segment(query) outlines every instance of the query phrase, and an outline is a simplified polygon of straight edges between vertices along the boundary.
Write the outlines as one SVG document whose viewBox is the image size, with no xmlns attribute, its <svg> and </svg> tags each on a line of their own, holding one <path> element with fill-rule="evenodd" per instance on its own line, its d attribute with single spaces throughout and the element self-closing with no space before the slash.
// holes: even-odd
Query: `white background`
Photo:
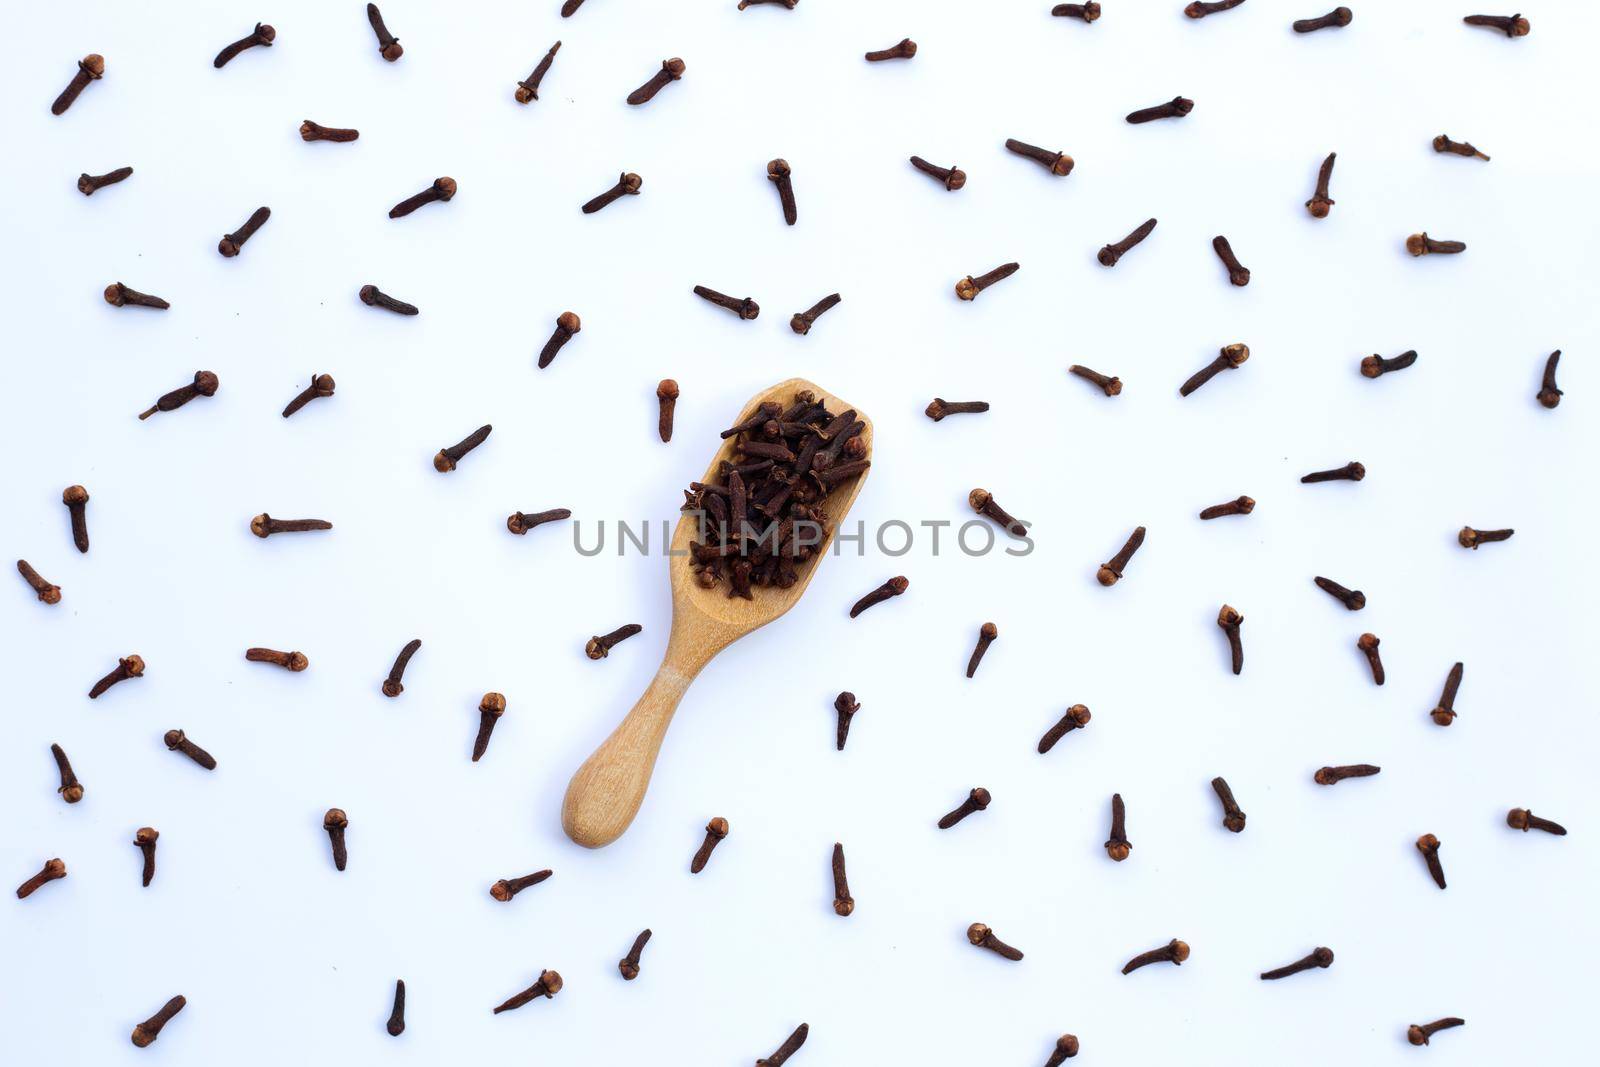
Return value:
<svg viewBox="0 0 1600 1067">
<path fill-rule="evenodd" d="M 1459 24 L 1473 4 L 1361 3 L 1351 28 L 1297 37 L 1287 24 L 1316 10 L 1263 0 L 1193 23 L 1176 0 L 1107 3 L 1095 26 L 1047 16 L 1050 4 L 805 0 L 797 10 L 595 0 L 564 21 L 557 2 L 384 5 L 406 56 L 383 63 L 358 3 L 13 5 L 0 64 L 6 379 L 3 543 L 65 589 L 51 608 L 14 580 L 3 599 L 0 871 L 15 882 L 60 855 L 71 876 L 0 910 L 0 1060 L 83 1064 L 329 1061 L 749 1064 L 804 1019 L 813 1035 L 795 1064 L 1039 1064 L 1064 1030 L 1099 1064 L 1574 1061 L 1585 1046 L 1596 921 L 1593 506 L 1596 239 L 1593 45 L 1600 18 L 1587 4 L 1545 3 L 1521 41 Z M 589 854 L 563 838 L 557 812 L 568 777 L 646 686 L 669 632 L 664 560 L 578 556 L 567 524 L 512 538 L 505 515 L 565 505 L 584 523 L 667 519 L 746 397 L 792 374 L 810 377 L 875 418 L 874 468 L 854 518 L 961 523 L 975 485 L 1036 525 L 1032 556 L 970 558 L 922 535 L 908 556 L 829 559 L 796 611 L 722 654 L 684 700 L 641 817 L 619 843 Z M 142 423 L 133 416 L 203 367 L 221 375 L 219 395 Z M 257 541 L 246 525 L 259 512 L 332 519 L 332 534 Z M 1235 339 L 1251 345 L 1250 363 L 1181 400 L 1179 382 Z M 494 1018 L 489 1010 L 549 966 L 567 979 L 560 997 Z M 455 201 L 390 222 L 385 209 L 445 173 L 461 183 Z M 1003 151 L 1007 136 L 1071 152 L 1078 168 L 1063 181 Z M 1120 586 L 1100 589 L 1093 572 L 1140 522 L 1150 535 Z M 1132 859 L 1116 866 L 1101 851 L 1111 792 L 1127 798 Z M 1125 958 L 1178 936 L 1194 946 L 1189 964 L 1118 975 Z M 1245 613 L 1246 670 L 1233 678 L 1214 617 L 1224 601 Z M 486 759 L 467 762 L 481 693 L 510 698 Z M 47 106 L 90 50 L 108 69 L 63 118 Z M 780 154 L 793 164 L 801 222 L 787 229 L 763 168 Z M 1255 975 L 1322 944 L 1338 954 L 1332 969 L 1269 985 Z M 178 991 L 190 1006 L 144 1054 L 128 1030 Z M 586 218 L 577 209 L 625 168 L 644 175 L 643 194 Z M 92 553 L 73 551 L 59 492 L 88 486 Z M 73 809 L 55 795 L 49 743 L 65 745 L 89 791 Z M 533 364 L 558 312 L 573 309 L 584 330 L 543 373 Z M 99 292 L 115 279 L 173 301 L 166 314 L 108 307 Z M 565 42 L 536 105 L 516 105 L 514 85 L 558 37 Z M 320 817 L 333 804 L 350 812 L 348 871 L 333 871 Z M 1198 101 L 1187 120 L 1129 127 L 1122 115 L 1181 93 Z M 762 317 L 745 323 L 690 296 L 697 283 L 761 301 Z M 264 17 L 279 40 L 213 71 L 210 57 Z M 826 863 L 844 841 L 858 910 L 836 918 Z M 1533 402 L 1544 355 L 1560 347 L 1566 400 L 1552 413 Z M 622 102 L 669 55 L 688 73 L 643 109 Z M 907 596 L 849 621 L 850 602 L 897 572 L 912 579 Z M 495 434 L 447 477 L 429 459 L 486 420 Z M 1093 253 L 1152 214 L 1160 227 L 1112 271 Z M 996 796 L 988 812 L 944 833 L 933 822 L 979 783 Z M 675 441 L 655 440 L 655 381 L 682 383 Z M 1411 260 L 1402 240 L 1418 229 L 1470 244 L 1464 256 Z M 131 651 L 149 673 L 90 704 L 88 685 Z M 1095 719 L 1041 758 L 1036 738 L 1076 701 Z M 635 620 L 645 631 L 598 664 L 583 657 L 586 637 Z M 488 898 L 491 881 L 549 866 L 556 876 L 505 906 Z M 967 305 L 952 284 L 1014 258 L 1022 271 Z M 1426 717 L 1456 659 L 1467 665 L 1453 728 Z M 234 261 L 213 249 L 261 203 L 274 216 Z M 834 752 L 832 697 L 846 688 L 863 703 L 845 753 Z M 1416 367 L 1376 382 L 1358 376 L 1359 358 L 1414 348 Z M 1328 220 L 1302 208 L 1327 151 L 1339 152 Z M 1357 459 L 1370 471 L 1360 485 L 1299 486 L 1299 474 Z M 1028 953 L 1013 965 L 965 943 L 976 919 Z M 1505 828 L 1512 805 L 1568 822 L 1565 840 Z M 208 775 L 161 746 L 177 725 L 220 760 Z M 705 874 L 686 868 L 712 814 L 733 824 Z M 1517 527 L 1514 540 L 1469 553 L 1454 544 L 1461 524 Z M 908 168 L 913 152 L 971 173 L 956 195 Z M 377 690 L 396 649 L 423 638 L 397 702 Z M 642 926 L 655 929 L 639 981 L 622 983 L 614 964 Z M 1369 608 L 1352 615 L 1312 586 L 1317 573 L 1366 590 Z M 286 422 L 277 411 L 317 371 L 339 388 Z M 134 829 L 161 829 L 157 881 L 141 890 Z M 251 644 L 306 652 L 300 676 L 242 660 Z M 1451 1013 L 1469 1024 L 1413 1052 L 1404 1027 Z M 1208 781 L 1232 782 L 1250 826 L 1227 834 Z M 989 415 L 927 421 L 932 396 L 992 401 Z M 1251 518 L 1199 523 L 1196 511 L 1245 492 L 1260 502 Z M 424 309 L 406 320 L 357 302 L 368 281 Z M 1315 767 L 1381 763 L 1379 778 L 1319 789 Z M 786 319 L 835 289 L 845 300 L 802 339 Z M 302 144 L 301 119 L 361 129 L 352 145 Z M 1208 244 L 1229 237 L 1254 279 L 1234 290 Z M 1412 843 L 1439 835 L 1449 891 L 1434 888 Z M 1064 372 L 1078 361 L 1124 378 L 1112 401 Z M 1354 640 L 1380 634 L 1390 683 L 1375 689 Z M 1002 633 L 973 682 L 961 674 L 980 622 Z M 383 1034 L 394 978 L 411 989 L 406 1035 Z M 132 179 L 83 199 L 74 179 L 126 164 Z M 1486 148 L 1491 164 L 1431 152 L 1440 131 Z M 861 61 L 908 34 L 922 47 L 910 64 Z"/>
</svg>

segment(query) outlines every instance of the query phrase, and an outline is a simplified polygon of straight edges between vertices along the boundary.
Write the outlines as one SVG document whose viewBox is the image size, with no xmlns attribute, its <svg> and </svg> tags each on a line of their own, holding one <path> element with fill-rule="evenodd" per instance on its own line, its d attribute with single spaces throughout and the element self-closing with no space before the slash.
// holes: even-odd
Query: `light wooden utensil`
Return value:
<svg viewBox="0 0 1600 1067">
<path fill-rule="evenodd" d="M 673 619 L 667 649 L 655 677 L 624 720 L 576 772 L 566 792 L 562 812 L 563 827 L 573 842 L 594 849 L 611 843 L 624 833 L 641 807 L 665 733 L 689 684 L 713 657 L 737 639 L 782 616 L 798 601 L 831 545 L 833 534 L 857 496 L 867 476 L 865 472 L 837 488 L 820 504 L 830 528 L 814 556 L 799 566 L 799 579 L 791 588 L 755 587 L 753 600 L 727 596 L 726 587 L 703 589 L 694 579 L 686 554 L 698 526 L 694 515 L 683 515 L 675 530 L 667 562 L 672 588 Z M 734 423 L 749 417 L 761 402 L 775 401 L 787 407 L 796 391 L 809 390 L 836 415 L 853 406 L 797 377 L 780 383 L 750 399 Z M 735 447 L 731 437 L 715 455 L 702 481 L 712 483 L 720 462 L 730 458 Z M 868 457 L 872 453 L 873 427 L 871 420 L 858 410 Z"/>
</svg>

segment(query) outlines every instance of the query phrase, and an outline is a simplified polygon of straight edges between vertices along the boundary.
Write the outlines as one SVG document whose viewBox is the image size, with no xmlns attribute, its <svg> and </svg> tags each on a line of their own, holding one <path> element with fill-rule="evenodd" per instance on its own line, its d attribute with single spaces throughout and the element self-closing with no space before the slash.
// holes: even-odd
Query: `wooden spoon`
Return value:
<svg viewBox="0 0 1600 1067">
<path fill-rule="evenodd" d="M 754 600 L 727 596 L 726 588 L 703 589 L 694 579 L 686 554 L 697 525 L 694 515 L 685 515 L 676 526 L 667 561 L 672 589 L 673 620 L 667 647 L 657 674 L 627 716 L 572 777 L 563 802 L 562 821 L 567 836 L 582 846 L 599 849 L 623 835 L 641 807 L 665 733 L 683 696 L 693 679 L 717 653 L 739 638 L 784 615 L 801 597 L 865 479 L 865 473 L 835 488 L 820 504 L 830 526 L 816 554 L 799 566 L 799 580 L 787 590 L 771 586 L 754 588 Z M 803 379 L 795 378 L 780 383 L 751 398 L 734 422 L 746 420 L 763 401 L 776 401 L 787 407 L 796 391 L 809 390 L 836 415 L 853 406 Z M 712 482 L 720 462 L 733 456 L 734 439 L 727 440 L 714 457 L 702 481 Z M 870 457 L 874 430 L 870 418 L 857 411 L 865 426 L 862 436 Z"/>
</svg>

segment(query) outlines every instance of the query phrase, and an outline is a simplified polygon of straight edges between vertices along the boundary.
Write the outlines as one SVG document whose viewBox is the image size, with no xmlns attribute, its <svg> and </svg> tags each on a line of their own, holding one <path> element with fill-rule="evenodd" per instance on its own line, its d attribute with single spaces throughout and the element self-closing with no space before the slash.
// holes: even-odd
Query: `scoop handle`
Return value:
<svg viewBox="0 0 1600 1067">
<path fill-rule="evenodd" d="M 627 716 L 575 773 L 567 789 L 561 810 L 564 831 L 575 843 L 588 848 L 600 848 L 613 842 L 626 831 L 642 805 L 665 733 L 686 690 L 718 648 L 697 647 L 673 639 L 655 676 Z"/>
</svg>

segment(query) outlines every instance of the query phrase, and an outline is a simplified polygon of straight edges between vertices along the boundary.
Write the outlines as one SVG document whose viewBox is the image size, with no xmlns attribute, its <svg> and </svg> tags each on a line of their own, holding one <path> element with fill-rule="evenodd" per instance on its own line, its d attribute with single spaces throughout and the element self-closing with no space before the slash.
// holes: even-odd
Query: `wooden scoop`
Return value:
<svg viewBox="0 0 1600 1067">
<path fill-rule="evenodd" d="M 703 589 L 695 580 L 686 554 L 697 525 L 694 515 L 685 515 L 676 526 L 667 562 L 672 588 L 673 620 L 668 644 L 657 674 L 627 716 L 572 777 L 563 802 L 562 821 L 567 836 L 582 846 L 599 849 L 623 835 L 641 807 L 664 736 L 682 697 L 695 677 L 715 655 L 739 638 L 784 615 L 801 597 L 865 479 L 865 473 L 835 488 L 820 504 L 830 526 L 815 555 L 799 565 L 799 580 L 787 590 L 771 586 L 753 588 L 753 600 L 727 596 L 726 587 Z M 751 398 L 734 423 L 745 421 L 763 401 L 775 401 L 787 407 L 796 391 L 809 390 L 836 415 L 854 406 L 797 377 L 780 383 Z M 735 439 L 729 438 L 715 455 L 702 481 L 713 482 L 720 462 L 731 458 Z M 873 422 L 858 410 L 857 417 L 866 424 L 861 436 L 871 457 Z"/>
</svg>

